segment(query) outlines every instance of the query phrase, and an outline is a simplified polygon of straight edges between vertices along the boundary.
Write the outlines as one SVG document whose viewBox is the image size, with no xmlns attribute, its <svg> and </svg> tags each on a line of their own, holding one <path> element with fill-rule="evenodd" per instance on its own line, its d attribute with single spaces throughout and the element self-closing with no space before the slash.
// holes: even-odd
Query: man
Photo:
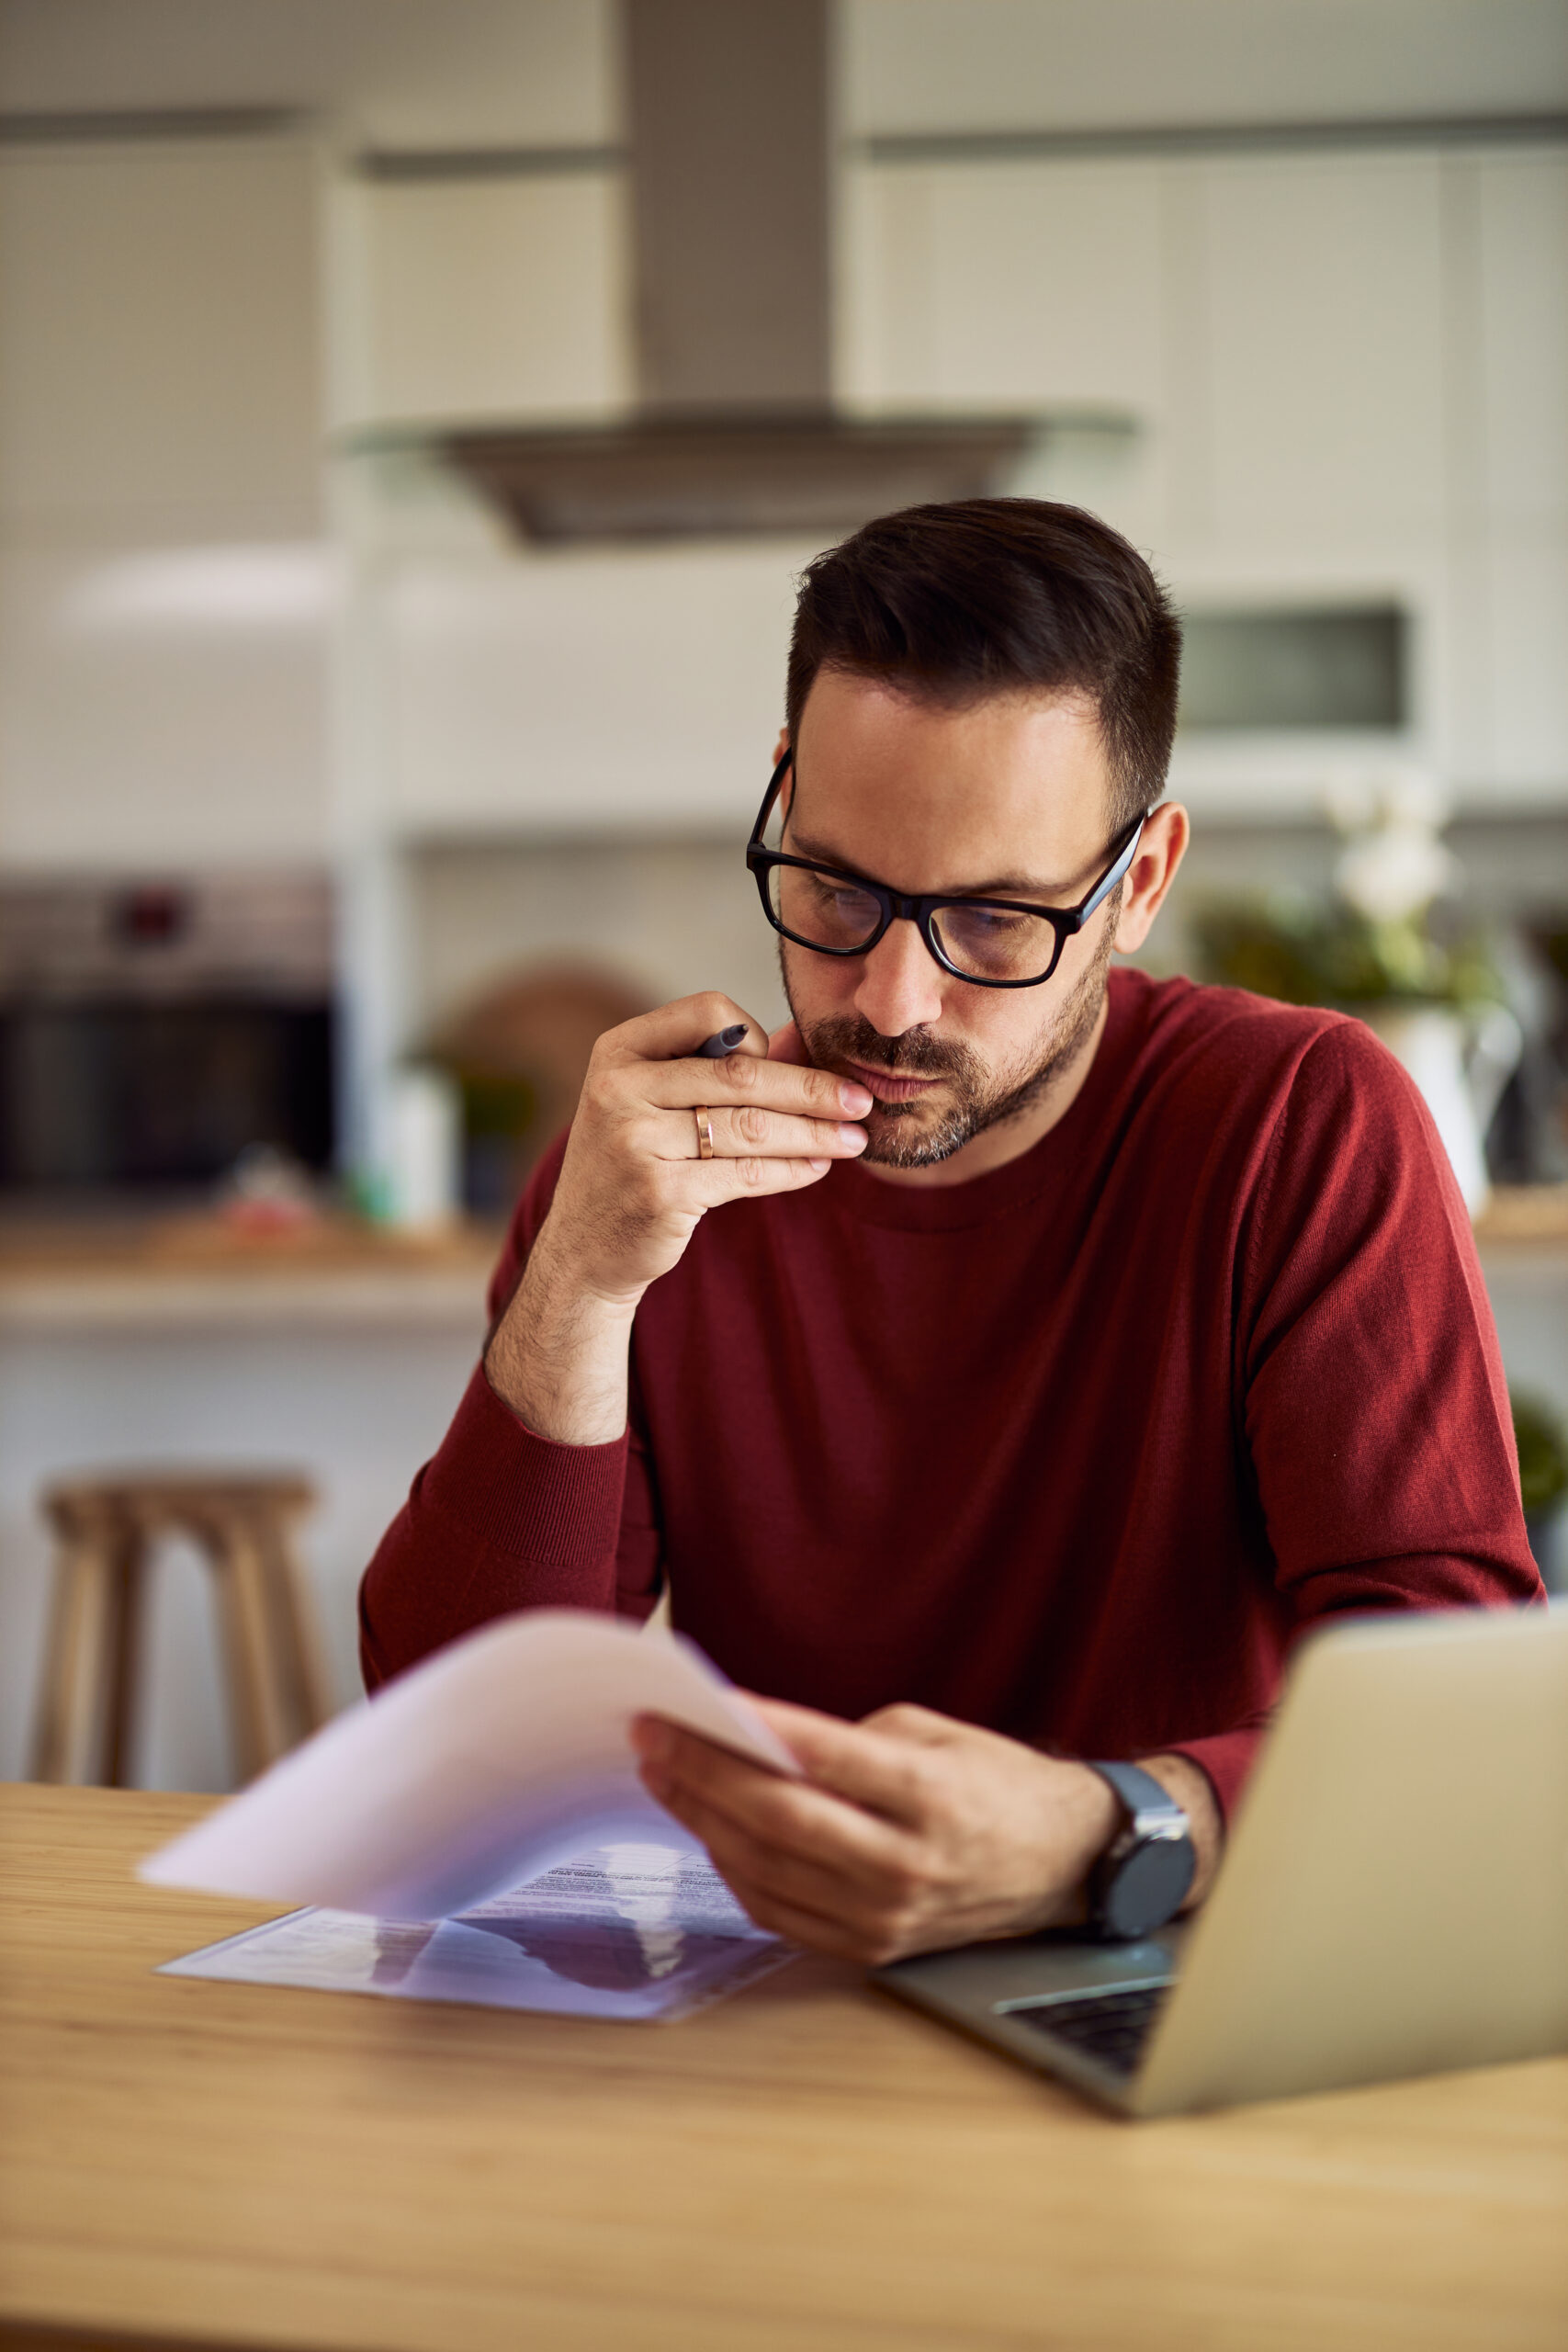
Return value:
<svg viewBox="0 0 1568 2352">
<path fill-rule="evenodd" d="M 1503 1372 L 1467 1222 L 1431 1120 L 1401 1069 L 1358 1022 L 1107 967 L 1145 940 L 1187 845 L 1186 813 L 1160 797 L 1174 730 L 1179 632 L 1149 568 L 1115 532 L 1070 507 L 983 500 L 885 517 L 809 568 L 796 615 L 779 762 L 749 858 L 776 930 L 792 1022 L 773 1037 L 722 995 L 671 1004 L 600 1041 L 570 1136 L 547 1155 L 522 1201 L 492 1295 L 497 1318 L 483 1366 L 367 1574 L 361 1607 L 369 1683 L 500 1611 L 547 1602 L 646 1614 L 667 1582 L 676 1622 L 748 1689 L 807 1769 L 794 1784 L 655 1721 L 637 1726 L 644 1781 L 701 1838 L 755 1919 L 807 1945 L 868 1961 L 1090 1917 L 1124 1919 L 1123 1876 L 1161 1829 L 1181 1859 L 1158 1917 L 1201 1899 L 1295 1636 L 1335 1611 L 1528 1600 L 1540 1589 L 1524 1534 Z M 725 1061 L 694 1058 L 703 1039 L 733 1023 L 745 1034 Z"/>
</svg>

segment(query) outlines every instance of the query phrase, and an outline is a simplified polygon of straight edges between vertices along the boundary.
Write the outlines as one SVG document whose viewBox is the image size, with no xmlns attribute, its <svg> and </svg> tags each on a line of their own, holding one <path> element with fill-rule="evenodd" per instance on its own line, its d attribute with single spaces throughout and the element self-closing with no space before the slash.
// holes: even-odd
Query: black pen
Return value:
<svg viewBox="0 0 1568 2352">
<path fill-rule="evenodd" d="M 709 1036 L 696 1050 L 696 1057 L 716 1060 L 725 1057 L 740 1043 L 747 1034 L 747 1024 L 740 1022 Z"/>
</svg>

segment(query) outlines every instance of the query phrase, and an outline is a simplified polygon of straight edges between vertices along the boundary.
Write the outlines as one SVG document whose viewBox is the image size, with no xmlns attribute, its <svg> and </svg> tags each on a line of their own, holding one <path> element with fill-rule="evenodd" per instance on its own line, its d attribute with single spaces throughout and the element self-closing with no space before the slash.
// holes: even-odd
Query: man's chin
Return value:
<svg viewBox="0 0 1568 2352">
<path fill-rule="evenodd" d="M 881 1104 L 863 1121 L 868 1140 L 859 1163 L 907 1170 L 939 1165 L 967 1142 L 973 1128 L 952 1103 L 940 1107 L 927 1100 L 898 1104 Z"/>
</svg>

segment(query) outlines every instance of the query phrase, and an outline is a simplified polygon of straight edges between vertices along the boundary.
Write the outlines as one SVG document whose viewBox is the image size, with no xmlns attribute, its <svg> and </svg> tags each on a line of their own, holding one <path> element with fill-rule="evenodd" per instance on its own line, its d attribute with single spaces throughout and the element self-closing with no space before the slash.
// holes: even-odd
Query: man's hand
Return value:
<svg viewBox="0 0 1568 2352">
<path fill-rule="evenodd" d="M 793 1027 L 780 1032 L 771 1058 L 768 1035 L 727 996 L 693 996 L 610 1031 L 595 1046 L 551 1206 L 516 1293 L 491 1340 L 485 1364 L 496 1392 L 541 1436 L 577 1445 L 613 1442 L 625 1427 L 626 1363 L 632 1317 L 646 1287 L 677 1263 L 706 1210 L 730 1202 L 803 1188 L 819 1180 L 835 1159 L 858 1157 L 866 1143 L 862 1121 L 874 1104 L 865 1088 L 797 1062 Z M 722 1061 L 695 1058 L 704 1039 L 739 1022 L 747 1027 L 744 1041 Z M 696 1108 L 711 1113 L 714 1157 L 699 1157 Z"/>
<path fill-rule="evenodd" d="M 757 1925 L 818 1951 L 874 1965 L 912 1953 L 1077 1923 L 1085 1916 L 1084 1884 L 1091 1866 L 1111 1841 L 1122 1815 L 1106 1782 L 1084 1765 L 1048 1757 L 1017 1742 L 909 1704 L 886 1708 L 854 1725 L 791 1704 L 753 1702 L 807 1770 L 804 1783 L 772 1773 L 657 1717 L 638 1718 L 633 1735 L 649 1792 L 702 1839 L 722 1876 Z M 1194 1897 L 1210 1878 L 1220 1835 L 1217 1810 L 1201 1772 L 1179 1757 L 1145 1761 L 1189 1809 L 1201 1864 Z"/>
<path fill-rule="evenodd" d="M 732 1201 L 799 1189 L 822 1176 L 833 1159 L 858 1157 L 866 1145 L 863 1120 L 874 1105 L 868 1090 L 827 1072 L 769 1057 L 769 1037 L 730 999 L 716 993 L 688 998 L 609 1032 L 595 1045 L 547 1223 L 552 1255 L 570 1266 L 585 1290 L 607 1303 L 634 1306 L 650 1283 L 675 1266 L 705 1211 Z M 705 1037 L 739 1023 L 748 1030 L 741 1046 L 720 1061 L 693 1058 Z M 694 1112 L 699 1105 L 711 1112 L 715 1157 L 700 1159 Z"/>
</svg>

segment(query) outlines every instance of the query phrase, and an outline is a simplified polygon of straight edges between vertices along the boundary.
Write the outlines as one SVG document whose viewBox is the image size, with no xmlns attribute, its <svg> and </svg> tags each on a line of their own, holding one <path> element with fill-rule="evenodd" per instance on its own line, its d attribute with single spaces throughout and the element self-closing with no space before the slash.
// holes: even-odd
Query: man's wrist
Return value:
<svg viewBox="0 0 1568 2352">
<path fill-rule="evenodd" d="M 1058 1772 L 1071 1772 L 1072 1781 L 1057 1780 L 1053 1798 L 1063 1812 L 1075 1865 L 1039 1924 L 1053 1927 L 1085 1926 L 1091 1917 L 1090 1885 L 1095 1871 L 1125 1826 L 1126 1812 L 1105 1780 L 1087 1762 L 1054 1759 Z M 1223 1822 L 1211 1783 L 1199 1766 L 1184 1756 L 1164 1753 L 1136 1759 L 1138 1768 L 1158 1782 L 1187 1815 L 1194 1859 L 1194 1877 L 1180 1907 L 1184 1914 L 1197 1906 L 1213 1883 L 1224 1840 Z"/>
<path fill-rule="evenodd" d="M 554 1442 L 586 1445 L 615 1442 L 626 1429 L 628 1351 L 637 1300 L 605 1300 L 575 1281 L 547 1246 L 547 1226 L 536 1242 L 522 1277 L 484 1351 L 484 1371 L 493 1391 L 535 1433 Z"/>
<path fill-rule="evenodd" d="M 1086 1764 L 1075 1759 L 1046 1758 L 1052 1776 L 1048 1784 L 1058 1866 L 1055 1885 L 1046 1897 L 1040 1916 L 1028 1923 L 1029 1927 L 1065 1928 L 1086 1925 L 1089 1918 L 1089 1882 L 1095 1865 L 1115 1838 L 1121 1822 L 1121 1810 L 1108 1784 Z"/>
</svg>

